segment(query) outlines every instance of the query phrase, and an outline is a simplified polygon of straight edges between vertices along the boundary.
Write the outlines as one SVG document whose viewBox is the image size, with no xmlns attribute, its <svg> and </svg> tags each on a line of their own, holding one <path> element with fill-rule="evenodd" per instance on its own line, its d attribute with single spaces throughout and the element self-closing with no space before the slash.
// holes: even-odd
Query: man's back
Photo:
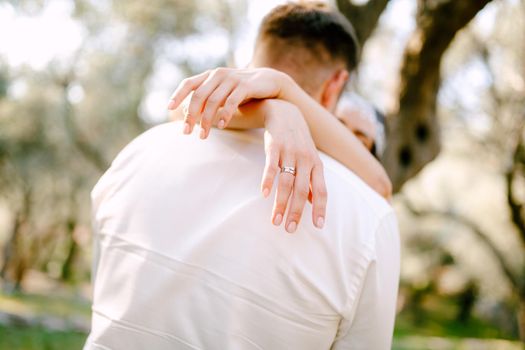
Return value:
<svg viewBox="0 0 525 350">
<path fill-rule="evenodd" d="M 388 348 L 392 331 L 395 300 L 399 270 L 399 242 L 394 215 L 390 207 L 355 176 L 330 158 L 323 157 L 329 196 L 326 225 L 323 230 L 315 229 L 308 217 L 309 205 L 296 233 L 291 235 L 270 223 L 272 200 L 263 198 L 259 191 L 259 181 L 265 161 L 261 138 L 254 134 L 215 130 L 207 141 L 181 135 L 180 123 L 160 125 L 144 134 L 123 150 L 93 191 L 96 238 L 100 255 L 94 274 L 93 328 L 86 349 L 323 349 L 344 347 L 375 349 Z"/>
</svg>

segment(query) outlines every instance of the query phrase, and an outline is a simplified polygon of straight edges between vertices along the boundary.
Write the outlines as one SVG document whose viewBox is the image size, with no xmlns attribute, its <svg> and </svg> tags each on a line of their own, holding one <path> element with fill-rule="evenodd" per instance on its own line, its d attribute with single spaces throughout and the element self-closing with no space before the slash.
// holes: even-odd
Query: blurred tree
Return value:
<svg viewBox="0 0 525 350">
<path fill-rule="evenodd" d="M 487 163 L 494 164 L 501 177 L 508 215 L 508 220 L 517 238 L 518 245 L 516 249 L 520 252 L 518 263 L 492 239 L 497 235 L 492 234 L 475 219 L 455 210 L 454 207 L 442 209 L 427 205 L 426 208 L 419 208 L 410 203 L 406 203 L 408 208 L 419 216 L 438 217 L 455 222 L 469 229 L 491 253 L 508 283 L 512 292 L 520 338 L 525 341 L 525 19 L 525 2 L 500 7 L 497 15 L 508 20 L 500 22 L 489 35 L 482 36 L 471 29 L 462 36 L 462 49 L 453 69 L 460 71 L 470 64 L 480 63 L 487 75 L 487 83 L 479 92 L 479 101 L 474 106 L 461 100 L 458 92 L 452 91 L 454 108 L 452 112 L 463 127 L 462 135 L 469 146 L 464 155 L 469 158 L 480 158 Z M 487 125 L 480 131 L 480 119 L 470 119 L 472 115 L 485 116 Z"/>
<path fill-rule="evenodd" d="M 44 184 L 51 179 L 53 168 L 58 165 L 54 146 L 49 144 L 45 129 L 45 122 L 43 118 L 39 118 L 39 113 L 45 113 L 48 102 L 53 99 L 50 95 L 32 95 L 22 104 L 14 103 L 10 100 L 4 100 L 0 105 L 0 143 L 4 145 L 3 150 L 4 157 L 0 167 L 0 185 L 2 197 L 11 203 L 12 217 L 12 226 L 8 242 L 4 247 L 3 260 L 0 266 L 0 277 L 5 280 L 10 273 L 14 288 L 19 288 L 27 267 L 31 264 L 30 258 L 25 250 L 28 235 L 32 228 L 31 222 L 35 213 L 35 202 L 37 194 L 34 183 Z M 37 196 L 48 195 L 50 191 L 43 191 Z"/>
<path fill-rule="evenodd" d="M 465 27 L 470 21 L 490 0 L 465 0 L 461 1 L 449 0 L 440 1 L 430 0 L 418 0 L 418 7 L 416 15 L 416 23 L 417 27 L 407 45 L 400 74 L 400 81 L 398 109 L 389 113 L 387 135 L 388 140 L 383 162 L 392 180 L 395 192 L 399 191 L 404 183 L 418 173 L 423 167 L 437 156 L 440 150 L 439 134 L 440 130 L 437 118 L 437 96 L 440 86 L 440 64 L 443 56 L 458 31 Z M 351 0 L 337 0 L 338 8 L 356 26 L 356 32 L 364 45 L 373 31 L 381 14 L 388 4 L 389 0 L 370 0 L 361 5 L 354 5 Z"/>
<path fill-rule="evenodd" d="M 4 65 L 0 63 L 0 100 L 4 98 L 6 96 L 8 88 L 8 84 L 7 69 Z"/>
<path fill-rule="evenodd" d="M 78 267 L 78 262 L 87 248 L 77 237 L 82 228 L 89 225 L 89 192 L 98 177 L 109 165 L 109 161 L 130 140 L 150 125 L 142 112 L 142 106 L 149 92 L 150 80 L 162 66 L 158 62 L 167 62 L 179 69 L 182 75 L 190 74 L 201 67 L 196 66 L 183 44 L 187 38 L 195 40 L 218 29 L 233 32 L 238 19 L 236 6 L 240 1 L 215 1 L 207 0 L 198 2 L 157 0 L 148 2 L 116 0 L 108 2 L 76 0 L 62 3 L 71 6 L 72 16 L 82 28 L 83 41 L 78 50 L 69 56 L 54 59 L 42 70 L 0 64 L 0 200 L 7 202 L 11 224 L 0 258 L 0 274 L 4 287 L 20 288 L 28 269 L 40 269 L 54 278 L 70 281 L 76 280 L 88 267 Z M 18 15 L 37 16 L 52 4 L 49 0 L 9 1 Z M 232 46 L 228 51 L 232 57 Z"/>
<path fill-rule="evenodd" d="M 484 74 L 478 87 L 464 82 L 474 90 L 475 103 L 463 97 L 460 85 L 448 92 L 448 113 L 454 117 L 447 123 L 457 123 L 461 128 L 460 136 L 464 149 L 456 150 L 466 159 L 478 159 L 496 169 L 503 185 L 501 189 L 505 202 L 501 203 L 506 209 L 510 229 L 518 256 L 514 256 L 494 240 L 494 237 L 501 236 L 507 232 L 492 232 L 480 223 L 480 218 L 471 217 L 456 208 L 457 203 L 444 208 L 427 203 L 417 206 L 409 201 L 404 204 L 411 212 L 419 217 L 443 219 L 467 228 L 491 254 L 495 263 L 499 268 L 511 291 L 511 302 L 514 306 L 515 318 L 521 339 L 525 341 L 525 63 L 525 2 L 516 2 L 501 3 L 495 14 L 494 27 L 490 32 L 480 33 L 471 28 L 460 35 L 458 46 L 451 54 L 446 70 L 447 78 L 443 83 L 449 87 L 454 85 L 448 80 L 459 79 L 465 80 L 465 67 L 475 67 Z M 486 203 L 491 207 L 495 203 Z"/>
</svg>

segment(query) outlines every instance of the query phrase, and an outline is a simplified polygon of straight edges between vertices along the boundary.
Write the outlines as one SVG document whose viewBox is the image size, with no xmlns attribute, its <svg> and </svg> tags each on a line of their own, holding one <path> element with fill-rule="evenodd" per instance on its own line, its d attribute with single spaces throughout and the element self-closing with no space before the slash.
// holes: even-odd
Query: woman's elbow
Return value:
<svg viewBox="0 0 525 350">
<path fill-rule="evenodd" d="M 393 187 L 392 183 L 386 173 L 384 173 L 377 177 L 373 187 L 381 196 L 388 200 L 391 200 L 393 193 Z"/>
</svg>

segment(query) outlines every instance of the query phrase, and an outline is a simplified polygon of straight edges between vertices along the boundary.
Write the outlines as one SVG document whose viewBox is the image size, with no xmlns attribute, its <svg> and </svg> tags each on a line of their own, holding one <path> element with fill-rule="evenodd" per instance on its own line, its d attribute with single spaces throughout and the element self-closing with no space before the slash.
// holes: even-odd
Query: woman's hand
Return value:
<svg viewBox="0 0 525 350">
<path fill-rule="evenodd" d="M 312 203 L 312 214 L 313 224 L 319 228 L 324 227 L 327 197 L 322 164 L 306 123 L 299 109 L 289 102 L 279 100 L 282 88 L 289 78 L 286 74 L 269 68 L 241 69 L 218 68 L 184 80 L 172 95 L 168 108 L 173 111 L 183 103 L 184 124 L 184 134 L 192 133 L 195 123 L 200 122 L 201 129 L 200 136 L 204 140 L 208 135 L 212 125 L 216 124 L 221 128 L 226 127 L 235 113 L 240 109 L 245 115 L 262 116 L 266 130 L 265 140 L 266 163 L 261 186 L 262 193 L 266 198 L 271 191 L 275 178 L 279 177 L 272 216 L 272 223 L 280 226 L 286 213 L 285 229 L 291 233 L 295 231 L 300 221 L 306 200 L 310 199 Z"/>
<path fill-rule="evenodd" d="M 200 137 L 204 139 L 209 135 L 211 126 L 215 124 L 220 128 L 225 128 L 235 113 L 241 105 L 253 99 L 279 98 L 282 83 L 287 77 L 284 73 L 268 68 L 243 69 L 227 68 L 217 68 L 183 80 L 171 97 L 168 109 L 175 110 L 191 94 L 190 98 L 184 103 L 184 133 L 190 134 L 198 121 L 201 128 Z"/>
<path fill-rule="evenodd" d="M 313 224 L 319 228 L 323 227 L 325 220 L 327 196 L 322 163 L 303 116 L 297 107 L 285 101 L 273 99 L 269 99 L 248 104 L 243 107 L 243 113 L 251 113 L 250 109 L 259 108 L 264 115 L 265 123 L 265 133 L 264 138 L 266 158 L 266 162 L 261 185 L 262 194 L 267 197 L 271 191 L 275 177 L 279 177 L 272 215 L 272 222 L 276 225 L 280 225 L 287 211 L 285 227 L 289 233 L 293 233 L 299 224 L 306 201 L 310 199 L 312 203 L 312 216 Z"/>
</svg>

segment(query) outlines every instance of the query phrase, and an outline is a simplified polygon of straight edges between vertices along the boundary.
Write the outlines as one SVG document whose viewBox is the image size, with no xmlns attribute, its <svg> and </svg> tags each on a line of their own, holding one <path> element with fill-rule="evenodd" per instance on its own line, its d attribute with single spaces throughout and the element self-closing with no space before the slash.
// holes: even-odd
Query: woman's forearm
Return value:
<svg viewBox="0 0 525 350">
<path fill-rule="evenodd" d="M 353 133 L 346 128 L 332 115 L 304 92 L 304 96 L 297 95 L 283 96 L 284 99 L 298 107 L 304 117 L 317 148 L 335 159 L 354 172 L 374 190 L 387 199 L 392 198 L 392 185 L 383 167 L 362 144 Z M 256 101 L 243 105 L 228 124 L 228 128 L 241 129 L 262 128 L 267 114 L 273 112 L 268 106 L 272 100 L 264 100 L 263 103 Z M 284 115 L 274 117 L 285 117 Z"/>
<path fill-rule="evenodd" d="M 353 171 L 375 190 L 384 197 L 388 199 L 392 196 L 392 184 L 384 168 L 379 162 L 362 144 L 353 133 L 337 120 L 337 118 L 324 108 L 299 87 L 290 77 L 286 76 L 283 79 L 283 88 L 279 97 L 297 106 L 301 111 L 309 127 L 313 139 L 318 149 L 329 155 Z"/>
<path fill-rule="evenodd" d="M 228 123 L 226 127 L 236 129 L 247 129 L 264 127 L 265 117 L 268 109 L 259 107 L 267 105 L 263 101 L 270 102 L 272 98 L 283 100 L 295 105 L 300 110 L 304 117 L 317 148 L 335 159 L 354 172 L 383 197 L 390 198 L 392 191 L 392 185 L 383 167 L 361 143 L 354 134 L 343 125 L 328 111 L 303 90 L 286 74 L 271 69 L 255 70 L 261 76 L 255 78 L 262 79 L 262 83 L 250 88 L 258 92 L 247 97 L 248 102 L 235 109 L 234 117 Z M 185 119 L 183 109 L 184 103 L 171 114 L 171 120 Z M 264 100 L 256 100 L 252 98 L 261 98 Z M 183 97 L 177 97 L 176 101 Z M 185 96 L 186 92 L 180 95 Z"/>
<path fill-rule="evenodd" d="M 253 100 L 240 106 L 238 111 L 234 112 L 234 117 L 231 119 L 226 128 L 231 129 L 245 130 L 265 127 L 265 116 L 267 112 L 263 108 L 263 102 L 268 100 Z M 184 110 L 187 106 L 188 100 L 175 109 L 169 111 L 169 121 L 181 121 L 185 119 Z M 213 125 L 217 127 L 217 121 L 214 119 Z"/>
<path fill-rule="evenodd" d="M 384 168 L 379 162 L 361 142 L 357 138 L 354 134 L 350 131 L 333 116 L 329 118 L 324 117 L 320 114 L 313 112 L 305 116 L 315 143 L 318 149 L 329 155 L 353 171 L 367 183 L 371 187 L 386 199 L 390 199 L 392 195 L 392 184 Z"/>
</svg>

